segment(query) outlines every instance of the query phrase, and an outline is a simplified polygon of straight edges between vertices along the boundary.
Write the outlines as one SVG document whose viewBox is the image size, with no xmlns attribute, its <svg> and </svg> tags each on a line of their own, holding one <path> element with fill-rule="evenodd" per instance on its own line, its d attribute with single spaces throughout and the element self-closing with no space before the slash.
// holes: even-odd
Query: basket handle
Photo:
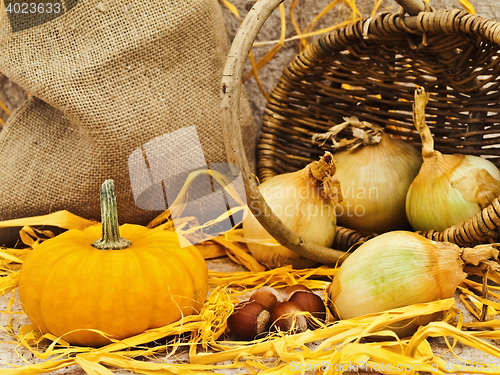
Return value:
<svg viewBox="0 0 500 375">
<path fill-rule="evenodd" d="M 268 205 L 259 190 L 254 176 L 250 168 L 244 150 L 240 119 L 240 101 L 242 86 L 242 79 L 244 67 L 254 41 L 263 24 L 283 0 L 258 0 L 244 19 L 231 45 L 223 72 L 223 76 L 221 85 L 222 93 L 221 109 L 222 113 L 222 128 L 228 162 L 236 165 L 240 168 L 244 181 L 249 208 L 263 227 L 282 245 L 304 257 L 314 260 L 326 265 L 335 266 L 341 258 L 346 258 L 346 253 L 315 244 L 304 240 L 301 236 L 287 228 L 284 224 L 274 213 Z"/>
<path fill-rule="evenodd" d="M 419 13 L 425 10 L 425 8 L 424 4 L 422 0 L 394 0 L 411 16 L 415 16 Z"/>
</svg>

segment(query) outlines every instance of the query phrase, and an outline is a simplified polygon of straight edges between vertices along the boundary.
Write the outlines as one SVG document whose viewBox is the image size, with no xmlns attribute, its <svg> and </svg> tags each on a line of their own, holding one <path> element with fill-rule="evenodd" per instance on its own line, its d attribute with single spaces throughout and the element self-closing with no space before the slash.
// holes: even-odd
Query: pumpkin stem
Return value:
<svg viewBox="0 0 500 375">
<path fill-rule="evenodd" d="M 117 213 L 116 197 L 113 180 L 106 180 L 102 185 L 100 192 L 101 213 L 102 223 L 102 238 L 92 243 L 92 246 L 101 250 L 118 250 L 127 248 L 131 246 L 131 242 L 124 238 L 120 237 Z"/>
</svg>

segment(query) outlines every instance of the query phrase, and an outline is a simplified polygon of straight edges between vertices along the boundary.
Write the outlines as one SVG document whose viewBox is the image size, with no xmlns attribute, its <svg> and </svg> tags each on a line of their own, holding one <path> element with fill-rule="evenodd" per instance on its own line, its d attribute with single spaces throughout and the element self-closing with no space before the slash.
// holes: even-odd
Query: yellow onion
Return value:
<svg viewBox="0 0 500 375">
<path fill-rule="evenodd" d="M 462 271 L 466 263 L 476 265 L 490 258 L 498 259 L 498 251 L 489 245 L 481 245 L 474 248 L 461 248 L 455 244 L 444 242 L 436 242 L 412 232 L 402 231 L 395 231 L 380 235 L 361 245 L 343 262 L 327 290 L 328 297 L 331 302 L 331 307 L 342 320 L 420 303 L 425 303 L 453 297 L 457 286 L 468 276 Z M 402 337 L 415 331 L 415 324 L 403 322 L 404 329 L 395 329 Z M 424 323 L 425 319 L 416 323 L 420 325 Z M 498 264 L 490 262 L 498 268 Z"/>
<path fill-rule="evenodd" d="M 440 231 L 469 219 L 486 207 L 500 194 L 500 174 L 496 166 L 488 160 L 477 156 L 453 154 L 447 155 L 435 150 L 432 135 L 425 121 L 425 107 L 429 99 L 429 94 L 425 92 L 423 88 L 418 88 L 415 92 L 414 115 L 414 122 L 422 140 L 422 147 L 423 164 L 417 176 L 409 188 L 406 200 L 406 211 L 409 222 L 414 230 L 435 230 Z"/>
<path fill-rule="evenodd" d="M 335 162 L 331 153 L 326 152 L 320 160 L 312 162 L 303 169 L 298 171 L 274 176 L 259 185 L 260 192 L 272 210 L 288 228 L 294 231 L 308 241 L 327 247 L 332 245 L 336 230 L 336 223 L 335 204 L 341 199 L 340 185 L 335 175 Z M 249 213 L 243 222 L 243 233 L 252 256 L 258 261 L 271 268 L 287 265 L 291 265 L 296 268 L 302 268 L 314 266 L 316 262 L 302 257 L 288 249 L 276 243 L 273 238 L 261 225 L 253 214 Z"/>
<path fill-rule="evenodd" d="M 355 230 L 373 233 L 382 233 L 399 229 L 409 229 L 410 225 L 407 219 L 405 210 L 406 196 L 409 187 L 419 170 L 422 163 L 422 158 L 418 150 L 410 144 L 402 140 L 394 138 L 384 132 L 381 128 L 366 122 L 360 122 L 356 117 L 351 117 L 344 123 L 352 126 L 354 135 L 360 142 L 350 144 L 348 149 L 333 154 L 338 165 L 336 175 L 341 183 L 343 200 L 339 204 L 337 212 L 338 216 L 338 224 Z"/>
</svg>

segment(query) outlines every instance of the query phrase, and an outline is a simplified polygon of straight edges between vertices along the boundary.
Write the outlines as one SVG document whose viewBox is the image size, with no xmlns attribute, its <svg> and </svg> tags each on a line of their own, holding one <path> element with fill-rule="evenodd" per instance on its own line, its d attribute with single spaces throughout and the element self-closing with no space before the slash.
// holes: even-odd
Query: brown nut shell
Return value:
<svg viewBox="0 0 500 375">
<path fill-rule="evenodd" d="M 297 290 L 293 293 L 289 299 L 289 301 L 296 303 L 304 311 L 309 312 L 312 316 L 318 320 L 323 323 L 327 320 L 327 313 L 325 304 L 320 296 L 310 291 Z M 310 318 L 308 321 L 309 328 L 314 329 L 318 328 L 319 324 Z"/>
<path fill-rule="evenodd" d="M 253 293 L 249 299 L 251 301 L 255 301 L 263 305 L 266 310 L 270 311 L 273 307 L 278 301 L 278 292 L 270 286 L 265 286 L 258 289 Z"/>
<path fill-rule="evenodd" d="M 288 301 L 277 303 L 272 310 L 270 319 L 271 323 L 271 329 L 277 330 L 291 334 L 304 332 L 308 329 L 307 318 L 303 314 L 303 310 L 295 302 Z"/>
<path fill-rule="evenodd" d="M 297 291 L 307 291 L 312 292 L 310 289 L 305 286 L 301 284 L 295 284 L 286 288 L 280 293 L 279 297 L 279 301 L 288 301 L 293 294 Z"/>
<path fill-rule="evenodd" d="M 236 305 L 233 314 L 230 315 L 227 320 L 227 326 L 232 333 L 243 340 L 252 340 L 269 329 L 270 321 L 270 313 L 260 303 L 253 301 L 246 301 Z"/>
</svg>

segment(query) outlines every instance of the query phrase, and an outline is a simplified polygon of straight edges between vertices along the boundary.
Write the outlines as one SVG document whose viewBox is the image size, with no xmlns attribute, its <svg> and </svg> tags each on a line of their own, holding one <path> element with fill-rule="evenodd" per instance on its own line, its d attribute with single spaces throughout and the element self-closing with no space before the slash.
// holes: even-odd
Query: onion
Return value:
<svg viewBox="0 0 500 375">
<path fill-rule="evenodd" d="M 339 204 L 337 212 L 338 216 L 338 224 L 359 231 L 371 233 L 381 233 L 401 229 L 410 229 L 410 225 L 407 219 L 405 205 L 408 188 L 418 173 L 422 162 L 422 158 L 419 151 L 412 145 L 402 140 L 393 138 L 387 134 L 379 127 L 364 121 L 360 121 L 355 117 L 346 118 L 344 123 L 332 127 L 328 133 L 314 135 L 313 140 L 331 138 L 336 148 L 342 148 L 346 146 L 346 150 L 336 152 L 334 156 L 337 163 L 336 175 L 341 183 L 343 200 Z M 355 139 L 348 141 L 344 139 L 339 142 L 335 141 L 335 136 L 347 127 L 352 128 Z"/>
<path fill-rule="evenodd" d="M 453 297 L 457 287 L 467 276 L 463 271 L 465 263 L 476 265 L 490 258 L 498 259 L 498 251 L 489 245 L 481 245 L 474 248 L 461 248 L 455 244 L 444 242 L 436 242 L 412 232 L 396 231 L 380 235 L 368 241 L 355 250 L 341 265 L 332 282 L 326 290 L 333 309 L 341 319 L 346 319 L 419 303 L 425 303 Z M 414 324 L 410 324 L 397 333 L 403 336 L 412 333 L 416 328 Z M 490 266 L 498 269 L 498 263 L 489 262 Z M 419 325 L 424 323 L 420 320 Z"/>
<path fill-rule="evenodd" d="M 415 92 L 414 115 L 415 125 L 421 137 L 423 146 L 422 152 L 423 164 L 417 176 L 410 186 L 406 200 L 406 212 L 409 221 L 414 230 L 424 231 L 433 229 L 440 231 L 464 221 L 472 217 L 490 204 L 494 199 L 500 195 L 500 173 L 494 164 L 484 158 L 468 155 L 445 155 L 435 150 L 432 135 L 425 121 L 425 107 L 429 99 L 429 94 L 422 88 L 418 88 Z"/>
<path fill-rule="evenodd" d="M 336 230 L 336 222 L 335 205 L 341 198 L 340 185 L 338 180 L 335 176 L 335 162 L 331 153 L 326 152 L 320 160 L 311 163 L 303 169 L 298 171 L 274 176 L 262 183 L 259 187 L 260 192 L 272 210 L 288 228 L 294 231 L 306 240 L 327 247 L 332 245 Z M 314 267 L 318 263 L 302 257 L 288 249 L 276 243 L 269 245 L 264 242 L 273 242 L 273 238 L 261 225 L 253 214 L 249 213 L 243 222 L 243 233 L 252 256 L 258 261 L 271 268 L 291 265 L 296 268 Z"/>
</svg>

